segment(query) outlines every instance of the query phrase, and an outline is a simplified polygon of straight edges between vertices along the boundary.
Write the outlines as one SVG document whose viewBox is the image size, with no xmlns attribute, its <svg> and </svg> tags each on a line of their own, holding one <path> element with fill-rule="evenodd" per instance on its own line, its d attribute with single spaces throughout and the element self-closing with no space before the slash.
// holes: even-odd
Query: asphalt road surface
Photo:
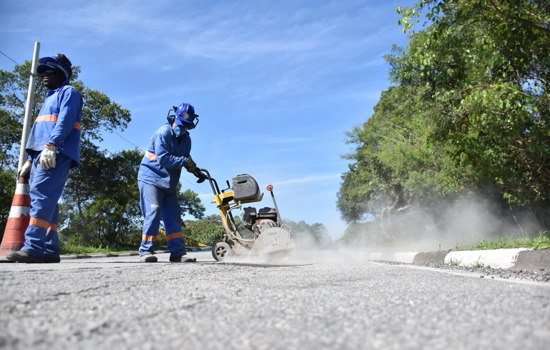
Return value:
<svg viewBox="0 0 550 350">
<path fill-rule="evenodd" d="M 168 262 L 168 254 L 159 254 L 159 263 L 140 263 L 138 257 L 99 258 L 63 261 L 59 264 L 29 264 L 1 263 L 0 349 L 317 349 L 548 349 L 550 342 L 550 284 L 482 278 L 478 275 L 411 265 L 394 265 L 365 261 L 352 252 L 311 252 L 275 262 L 244 261 L 231 263 L 215 263 L 209 252 L 191 252 L 200 260 L 196 263 L 177 264 Z"/>
</svg>

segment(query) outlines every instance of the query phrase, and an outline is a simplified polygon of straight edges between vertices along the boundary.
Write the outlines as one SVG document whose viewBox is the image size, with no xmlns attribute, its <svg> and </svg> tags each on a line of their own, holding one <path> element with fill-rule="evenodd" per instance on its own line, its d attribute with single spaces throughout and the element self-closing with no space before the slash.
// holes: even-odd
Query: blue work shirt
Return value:
<svg viewBox="0 0 550 350">
<path fill-rule="evenodd" d="M 190 157 L 191 143 L 191 138 L 186 130 L 179 144 L 170 124 L 168 123 L 159 128 L 151 138 L 149 145 L 140 165 L 138 176 L 138 180 L 158 187 L 167 190 L 167 192 L 175 192 L 180 178 L 182 167 L 187 164 L 187 158 Z"/>
<path fill-rule="evenodd" d="M 55 90 L 50 90 L 35 121 L 26 145 L 26 150 L 30 157 L 35 156 L 43 150 L 46 144 L 54 144 L 57 148 L 57 152 L 65 155 L 71 159 L 71 168 L 78 166 L 80 159 L 80 138 L 81 132 L 80 128 L 83 103 L 83 99 L 80 93 L 72 86 L 67 84 Z"/>
</svg>

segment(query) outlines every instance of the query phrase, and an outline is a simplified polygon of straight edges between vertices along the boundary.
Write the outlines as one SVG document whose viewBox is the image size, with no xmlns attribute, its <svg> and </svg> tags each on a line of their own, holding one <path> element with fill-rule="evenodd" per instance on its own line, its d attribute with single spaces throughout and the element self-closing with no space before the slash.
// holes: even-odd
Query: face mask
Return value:
<svg viewBox="0 0 550 350">
<path fill-rule="evenodd" d="M 181 126 L 175 126 L 174 128 L 174 132 L 176 136 L 176 138 L 179 138 L 184 135 L 185 131 L 185 128 Z"/>
</svg>

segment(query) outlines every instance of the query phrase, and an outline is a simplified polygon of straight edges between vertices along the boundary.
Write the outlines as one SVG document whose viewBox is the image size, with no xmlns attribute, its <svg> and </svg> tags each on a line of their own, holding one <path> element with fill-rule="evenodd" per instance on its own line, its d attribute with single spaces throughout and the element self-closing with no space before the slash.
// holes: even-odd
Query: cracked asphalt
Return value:
<svg viewBox="0 0 550 350">
<path fill-rule="evenodd" d="M 159 254 L 159 263 L 138 263 L 139 257 L 99 258 L 63 261 L 59 264 L 0 264 L 1 286 L 0 349 L 92 349 L 103 348 L 132 349 L 352 349 L 546 349 L 550 341 L 550 284 L 538 282 L 480 278 L 479 274 L 463 271 L 365 261 L 352 255 L 313 253 L 306 259 L 290 258 L 274 265 L 264 262 L 215 263 L 208 252 L 191 252 L 200 260 L 196 263 L 180 264 L 168 263 L 168 254 Z"/>
</svg>

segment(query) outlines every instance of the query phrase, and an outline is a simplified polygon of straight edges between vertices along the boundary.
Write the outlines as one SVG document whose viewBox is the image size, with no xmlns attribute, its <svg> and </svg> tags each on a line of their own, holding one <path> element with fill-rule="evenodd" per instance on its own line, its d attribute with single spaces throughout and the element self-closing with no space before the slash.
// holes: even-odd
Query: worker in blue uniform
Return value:
<svg viewBox="0 0 550 350">
<path fill-rule="evenodd" d="M 60 198 L 71 168 L 78 166 L 80 159 L 80 135 L 81 113 L 83 105 L 83 99 L 81 95 L 74 87 L 69 84 L 72 74 L 72 65 L 69 59 L 63 54 L 57 54 L 51 57 L 44 57 L 39 60 L 40 64 L 37 68 L 37 72 L 42 75 L 42 82 L 49 91 L 40 112 L 33 125 L 26 147 L 28 159 L 17 175 L 22 178 L 30 174 L 30 197 L 31 201 L 30 222 L 25 234 L 25 241 L 21 250 L 8 253 L 6 258 L 12 261 L 30 263 L 53 263 L 60 262 L 60 247 L 57 230 L 59 211 L 58 202 Z"/>
<path fill-rule="evenodd" d="M 142 231 L 142 240 L 139 251 L 141 262 L 156 262 L 157 258 L 154 254 L 154 244 L 157 239 L 161 216 L 166 230 L 167 247 L 170 252 L 170 262 L 195 262 L 196 259 L 186 254 L 185 242 L 182 235 L 181 228 L 182 223 L 180 206 L 177 199 L 177 189 L 182 167 L 192 173 L 196 173 L 197 167 L 190 154 L 191 148 L 191 140 L 188 130 L 194 129 L 198 122 L 198 117 L 195 113 L 194 107 L 187 103 L 183 103 L 169 111 L 168 122 L 157 130 L 152 137 L 141 163 L 138 175 L 138 182 L 140 193 L 140 204 L 144 219 L 144 223 Z"/>
</svg>

